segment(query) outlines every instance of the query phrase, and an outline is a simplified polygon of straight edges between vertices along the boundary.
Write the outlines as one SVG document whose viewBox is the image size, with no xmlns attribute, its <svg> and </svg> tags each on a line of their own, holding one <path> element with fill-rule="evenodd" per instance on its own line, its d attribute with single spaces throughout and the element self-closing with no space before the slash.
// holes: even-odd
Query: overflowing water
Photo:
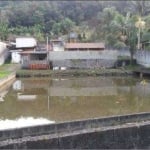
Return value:
<svg viewBox="0 0 150 150">
<path fill-rule="evenodd" d="M 12 128 L 19 127 L 50 123 L 67 121 L 83 119 L 103 117 L 104 116 L 120 115 L 141 112 L 149 112 L 150 100 L 150 80 L 143 80 L 138 78 L 126 77 L 65 77 L 63 78 L 19 78 L 11 85 L 4 90 L 0 92 L 1 97 L 0 104 L 0 129 Z"/>
</svg>

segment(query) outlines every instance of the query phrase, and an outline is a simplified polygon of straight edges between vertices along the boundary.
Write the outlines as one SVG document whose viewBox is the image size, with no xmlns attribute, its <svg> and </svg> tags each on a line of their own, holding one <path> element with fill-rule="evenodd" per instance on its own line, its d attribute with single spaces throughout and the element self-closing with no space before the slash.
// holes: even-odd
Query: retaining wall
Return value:
<svg viewBox="0 0 150 150">
<path fill-rule="evenodd" d="M 17 74 L 13 73 L 9 75 L 4 78 L 0 79 L 0 89 L 2 87 L 11 81 L 14 81 L 15 77 L 16 79 L 16 75 Z"/>
<path fill-rule="evenodd" d="M 52 62 L 52 66 L 55 67 L 61 67 L 74 68 L 78 68 L 80 69 L 84 68 L 86 69 L 90 68 L 88 69 L 95 68 L 100 68 L 104 67 L 106 68 L 110 68 L 114 67 L 116 62 L 117 62 L 117 60 L 109 59 L 110 60 L 104 59 L 98 59 L 88 60 L 90 59 L 84 60 L 77 59 L 75 60 L 53 60 Z"/>
<path fill-rule="evenodd" d="M 118 55 L 117 51 L 109 50 L 106 50 L 102 51 L 53 51 L 49 52 L 49 59 L 52 64 L 53 67 L 59 67 L 76 68 L 97 68 L 104 67 L 109 68 L 114 66 L 117 60 Z"/>
<path fill-rule="evenodd" d="M 22 128 L 21 129 L 7 130 L 0 131 L 0 148 L 32 148 L 36 149 L 41 148 L 39 149 L 48 148 L 87 148 L 126 148 L 144 148 L 149 146 L 150 138 L 149 132 L 150 130 L 150 117 L 150 113 L 143 113 L 141 114 L 137 114 L 121 116 L 109 117 L 110 118 L 93 119 L 78 121 L 61 123 L 48 125 L 39 126 Z"/>
<path fill-rule="evenodd" d="M 98 129 L 96 130 L 73 133 L 65 135 L 52 136 L 45 136 L 41 137 L 33 138 L 28 137 L 28 140 L 26 139 L 21 140 L 21 139 L 17 141 L 17 140 L 6 146 L 2 146 L 1 148 L 5 148 L 10 149 L 12 148 L 17 149 L 149 149 L 150 147 L 150 134 L 149 136 L 150 128 L 150 124 L 142 123 L 142 124 L 122 126 L 120 127 L 118 126 L 114 128 Z"/>
</svg>

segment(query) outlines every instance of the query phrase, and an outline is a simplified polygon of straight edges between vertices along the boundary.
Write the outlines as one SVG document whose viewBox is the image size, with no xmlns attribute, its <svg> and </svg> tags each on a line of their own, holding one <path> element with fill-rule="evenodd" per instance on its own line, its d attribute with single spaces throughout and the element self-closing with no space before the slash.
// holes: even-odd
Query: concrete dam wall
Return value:
<svg viewBox="0 0 150 150">
<path fill-rule="evenodd" d="M 150 141 L 150 134 L 149 136 L 150 128 L 150 113 L 143 113 L 141 114 L 137 114 L 121 116 L 110 117 L 106 118 L 94 119 L 84 120 L 69 122 L 61 123 L 46 125 L 30 127 L 22 128 L 11 130 L 6 130 L 0 131 L 0 148 L 3 149 L 22 149 L 20 148 L 29 149 L 39 149 L 52 148 L 59 149 L 57 148 L 70 149 L 76 148 L 81 149 L 86 149 L 84 148 L 90 149 L 109 148 L 113 149 L 114 148 L 148 148 Z"/>
</svg>

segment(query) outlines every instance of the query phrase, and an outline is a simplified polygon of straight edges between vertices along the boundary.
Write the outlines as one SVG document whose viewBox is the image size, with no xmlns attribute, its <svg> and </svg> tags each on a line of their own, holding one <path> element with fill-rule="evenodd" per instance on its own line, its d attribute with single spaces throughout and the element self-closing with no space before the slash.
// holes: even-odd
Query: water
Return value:
<svg viewBox="0 0 150 150">
<path fill-rule="evenodd" d="M 18 79 L 8 88 L 1 90 L 0 93 L 1 97 L 0 102 L 0 129 L 13 128 L 15 127 L 30 126 L 38 124 L 42 124 L 59 122 L 100 117 L 106 116 L 119 115 L 141 112 L 149 112 L 150 100 L 150 80 L 145 80 L 141 81 L 141 79 L 129 77 L 71 77 L 67 78 L 36 78 Z"/>
</svg>

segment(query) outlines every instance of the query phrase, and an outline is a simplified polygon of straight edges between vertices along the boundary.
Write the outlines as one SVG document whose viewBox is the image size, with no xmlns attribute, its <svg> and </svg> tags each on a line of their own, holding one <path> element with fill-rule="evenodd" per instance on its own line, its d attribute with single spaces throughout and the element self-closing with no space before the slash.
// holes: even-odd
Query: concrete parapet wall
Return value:
<svg viewBox="0 0 150 150">
<path fill-rule="evenodd" d="M 88 129 L 89 130 L 93 128 L 97 128 L 111 126 L 119 125 L 132 122 L 137 122 L 150 120 L 150 113 L 143 113 L 141 114 L 136 114 L 120 116 L 115 116 L 103 118 L 99 118 L 86 120 L 82 120 L 69 122 L 53 124 L 44 125 L 29 127 L 15 129 L 5 130 L 1 130 L 0 133 L 0 141 L 12 139 L 31 136 L 37 136 L 51 134 L 62 134 L 65 132 L 72 133 L 73 131 L 82 130 Z"/>
<path fill-rule="evenodd" d="M 104 67 L 109 68 L 114 66 L 117 61 L 118 53 L 117 51 L 113 50 L 106 50 L 102 51 L 53 51 L 49 52 L 49 59 L 51 63 L 52 61 L 52 66 L 55 67 L 59 67 L 76 68 L 97 68 Z"/>
<path fill-rule="evenodd" d="M 104 67 L 106 68 L 110 68 L 115 66 L 116 60 L 112 59 L 109 59 L 109 61 L 106 59 L 93 59 L 81 60 L 77 59 L 79 60 L 75 59 L 77 60 L 53 60 L 52 62 L 52 66 L 55 67 L 60 67 L 75 68 L 81 68 L 79 69 L 84 68 L 100 68 Z"/>
<path fill-rule="evenodd" d="M 40 149 L 47 149 L 51 148 L 56 149 L 75 149 L 73 148 L 82 149 L 119 149 L 127 149 L 132 148 L 136 149 L 143 148 L 141 149 L 148 148 L 149 148 L 150 144 L 150 133 L 149 135 L 150 129 L 150 121 L 147 122 L 137 122 L 122 124 L 120 125 L 110 126 L 109 127 L 107 123 L 106 126 L 95 128 L 90 129 L 90 128 L 86 129 L 67 132 L 61 133 L 50 134 L 33 137 L 34 136 L 27 136 L 22 138 L 20 137 L 17 139 L 13 139 L 2 141 L 0 141 L 0 148 L 9 149 Z M 33 132 L 37 131 L 38 133 L 37 127 Z M 15 133 L 19 135 L 19 131 Z M 9 135 L 8 133 L 7 136 Z"/>
<path fill-rule="evenodd" d="M 73 60 L 78 59 L 76 60 L 83 59 L 108 59 L 106 60 L 112 59 L 117 60 L 118 55 L 117 51 L 113 50 L 115 51 L 111 50 L 105 50 L 103 51 L 53 51 L 49 52 L 49 57 L 50 61 L 57 60 Z"/>
</svg>

